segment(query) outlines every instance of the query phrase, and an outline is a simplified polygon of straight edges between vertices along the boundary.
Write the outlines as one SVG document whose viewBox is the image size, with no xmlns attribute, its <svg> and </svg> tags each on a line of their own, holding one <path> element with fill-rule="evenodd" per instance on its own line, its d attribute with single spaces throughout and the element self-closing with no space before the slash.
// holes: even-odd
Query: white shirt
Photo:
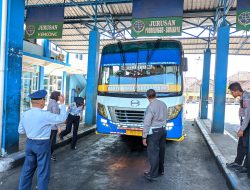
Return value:
<svg viewBox="0 0 250 190">
<path fill-rule="evenodd" d="M 77 116 L 81 116 L 82 118 L 83 112 L 83 105 L 78 107 L 77 106 L 75 102 L 74 102 L 71 104 L 70 105 L 68 109 L 68 112 L 72 115 Z"/>
<path fill-rule="evenodd" d="M 67 117 L 66 106 L 61 104 L 60 109 L 60 114 L 55 114 L 48 112 L 50 111 L 43 110 L 39 108 L 32 108 L 29 110 L 23 113 L 19 124 L 18 131 L 21 134 L 26 134 L 29 139 L 49 139 L 50 137 L 51 129 L 51 125 L 49 124 L 57 124 L 61 123 L 65 121 Z"/>
</svg>

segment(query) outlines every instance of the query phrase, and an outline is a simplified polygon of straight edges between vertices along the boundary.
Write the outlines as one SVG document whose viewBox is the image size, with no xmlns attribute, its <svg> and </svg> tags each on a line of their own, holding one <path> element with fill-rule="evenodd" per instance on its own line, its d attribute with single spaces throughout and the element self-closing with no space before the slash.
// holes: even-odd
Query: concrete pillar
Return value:
<svg viewBox="0 0 250 190">
<path fill-rule="evenodd" d="M 215 68 L 214 87 L 214 95 L 213 110 L 212 127 L 211 132 L 216 133 L 224 133 L 224 128 L 225 106 L 226 90 L 227 80 L 227 70 L 228 64 L 229 42 L 229 35 L 230 27 L 228 26 L 222 26 L 218 28 L 217 37 L 216 58 Z"/>
<path fill-rule="evenodd" d="M 209 88 L 210 70 L 211 52 L 211 51 L 209 48 L 205 50 L 204 55 L 203 71 L 202 84 L 200 94 L 200 104 L 201 102 L 200 109 L 200 118 L 203 119 L 207 119 L 208 110 L 208 106 Z"/>
<path fill-rule="evenodd" d="M 1 152 L 0 154 L 5 154 L 5 150 L 6 149 L 2 148 L 3 143 L 2 138 L 3 135 L 2 131 L 2 126 L 3 108 L 4 90 L 4 81 L 5 63 L 5 50 L 6 42 L 5 44 L 6 38 L 6 31 L 7 13 L 7 2 L 5 1 L 0 0 L 0 144 Z"/>
<path fill-rule="evenodd" d="M 67 74 L 65 70 L 63 73 L 62 80 L 62 82 L 61 91 L 64 96 L 66 96 L 66 80 Z"/>
<path fill-rule="evenodd" d="M 89 42 L 88 67 L 87 78 L 86 97 L 86 104 L 85 121 L 85 125 L 90 126 L 88 125 L 92 125 L 96 123 L 96 105 L 97 91 L 98 71 L 99 53 L 100 35 L 96 28 L 90 32 Z"/>
<path fill-rule="evenodd" d="M 44 89 L 44 67 L 43 66 L 39 66 L 39 82 L 38 89 L 40 90 Z"/>
<path fill-rule="evenodd" d="M 67 75 L 66 78 L 66 84 L 65 89 L 66 87 L 65 94 L 66 92 L 65 97 L 65 102 L 66 104 L 70 104 L 71 103 L 70 100 L 71 95 L 70 88 L 70 75 Z"/>
<path fill-rule="evenodd" d="M 45 89 L 44 88 L 44 68 L 45 67 L 41 66 L 39 68 L 39 86 L 38 84 L 39 90 Z M 49 58 L 50 58 L 50 51 L 49 44 L 49 40 L 45 39 L 44 38 L 43 47 L 43 56 Z"/>
<path fill-rule="evenodd" d="M 19 141 L 18 126 L 20 118 L 20 110 L 21 88 L 22 62 L 23 43 L 24 29 L 24 7 L 25 5 L 23 0 L 8 0 L 6 1 L 0 1 L 3 6 L 2 11 L 7 9 L 7 22 L 5 26 L 2 25 L 3 22 L 6 22 L 6 17 L 2 17 L 0 21 L 2 26 L 1 34 L 4 30 L 5 37 L 1 36 L 1 39 L 4 44 L 5 45 L 1 44 L 1 48 L 3 48 L 5 52 L 1 54 L 1 65 L 5 63 L 4 74 L 4 84 L 3 97 L 2 118 L 2 124 L 0 127 L 2 127 L 2 144 L 1 148 L 2 154 L 15 152 L 18 151 Z"/>
<path fill-rule="evenodd" d="M 66 62 L 65 62 L 68 67 L 69 64 L 69 60 L 70 54 L 68 52 L 66 55 Z"/>
<path fill-rule="evenodd" d="M 67 72 L 65 71 L 63 72 L 62 81 L 62 85 L 61 90 L 62 88 L 62 93 L 66 98 L 66 86 Z M 69 65 L 69 52 L 68 54 L 67 52 L 66 57 L 65 65 Z"/>
</svg>

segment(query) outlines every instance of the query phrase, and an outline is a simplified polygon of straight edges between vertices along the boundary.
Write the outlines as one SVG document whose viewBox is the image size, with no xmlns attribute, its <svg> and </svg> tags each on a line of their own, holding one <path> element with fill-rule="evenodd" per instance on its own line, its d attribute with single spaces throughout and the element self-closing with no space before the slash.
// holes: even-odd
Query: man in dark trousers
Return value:
<svg viewBox="0 0 250 190">
<path fill-rule="evenodd" d="M 240 107 L 239 112 L 240 120 L 240 128 L 237 133 L 238 138 L 239 136 L 237 151 L 237 155 L 234 162 L 227 164 L 227 167 L 230 168 L 236 169 L 240 172 L 243 173 L 247 173 L 248 157 L 247 153 L 248 151 L 249 140 L 250 116 L 250 93 L 246 91 L 243 91 L 240 84 L 236 82 L 231 84 L 230 84 L 228 88 L 231 91 L 231 95 L 235 98 L 240 97 Z M 244 162 L 243 166 L 242 167 L 243 160 Z M 245 162 L 244 160 L 245 157 Z"/>
<path fill-rule="evenodd" d="M 144 173 L 145 178 L 150 181 L 156 180 L 156 178 L 160 175 L 164 175 L 164 169 L 165 147 L 165 142 L 166 134 L 165 127 L 167 119 L 167 107 L 165 103 L 157 99 L 156 98 L 156 94 L 155 90 L 151 89 L 149 89 L 146 93 L 146 95 L 150 103 L 147 108 L 146 111 L 144 120 L 143 137 L 143 146 L 147 146 L 148 158 L 150 165 L 150 171 Z"/>
<path fill-rule="evenodd" d="M 51 126 L 53 126 L 49 124 L 57 124 L 61 123 L 65 121 L 67 116 L 66 107 L 63 103 L 64 103 L 64 96 L 59 96 L 60 106 L 60 114 L 54 114 L 42 109 L 45 107 L 45 97 L 47 93 L 45 90 L 40 90 L 29 95 L 30 99 L 31 97 L 32 108 L 22 114 L 18 129 L 19 134 L 26 134 L 27 137 L 25 149 L 25 159 L 23 167 L 20 178 L 19 186 L 19 190 L 30 190 L 32 185 L 32 179 L 37 167 L 37 182 L 38 190 L 48 190 L 48 187 L 50 175 L 50 167 L 51 147 L 50 142 Z"/>
</svg>

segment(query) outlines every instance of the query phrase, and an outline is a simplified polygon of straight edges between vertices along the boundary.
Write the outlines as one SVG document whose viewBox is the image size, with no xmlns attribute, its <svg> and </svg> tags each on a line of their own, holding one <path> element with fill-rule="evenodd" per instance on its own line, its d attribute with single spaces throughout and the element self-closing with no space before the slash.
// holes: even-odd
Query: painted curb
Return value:
<svg viewBox="0 0 250 190">
<path fill-rule="evenodd" d="M 218 148 L 209 135 L 207 131 L 204 127 L 204 124 L 199 120 L 201 119 L 195 119 L 195 122 L 197 126 L 198 126 L 205 140 L 209 147 L 209 148 L 216 160 L 216 162 L 223 174 L 225 178 L 230 189 L 235 190 L 243 190 L 243 189 L 240 185 L 239 179 L 235 173 L 227 168 L 226 169 L 226 164 L 227 162 L 223 155 L 221 153 Z"/>
<path fill-rule="evenodd" d="M 1 159 L 0 160 L 0 172 L 3 172 L 14 168 L 23 164 L 25 156 L 25 152 L 24 151 L 20 151 L 20 152 L 15 153 L 8 155 L 8 156 Z M 81 138 L 95 132 L 96 128 L 95 126 L 94 126 L 90 128 L 81 132 L 78 134 L 78 138 Z M 55 149 L 57 149 L 60 147 L 62 147 L 70 143 L 72 138 L 73 137 L 71 137 L 59 142 L 55 145 Z"/>
</svg>

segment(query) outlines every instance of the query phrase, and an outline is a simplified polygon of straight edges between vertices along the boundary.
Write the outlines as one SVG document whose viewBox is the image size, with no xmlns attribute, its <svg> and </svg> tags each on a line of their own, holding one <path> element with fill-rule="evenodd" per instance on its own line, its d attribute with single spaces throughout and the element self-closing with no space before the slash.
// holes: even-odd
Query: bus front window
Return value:
<svg viewBox="0 0 250 190">
<path fill-rule="evenodd" d="M 163 63 L 159 64 L 151 64 L 146 65 L 145 63 L 143 64 L 136 64 L 109 66 L 105 66 L 101 67 L 100 75 L 101 77 L 99 81 L 99 92 L 104 93 L 145 93 L 149 88 L 153 88 L 162 95 L 172 93 L 180 93 L 182 90 L 181 85 L 182 87 L 182 79 L 180 70 L 179 65 L 168 65 Z"/>
</svg>

